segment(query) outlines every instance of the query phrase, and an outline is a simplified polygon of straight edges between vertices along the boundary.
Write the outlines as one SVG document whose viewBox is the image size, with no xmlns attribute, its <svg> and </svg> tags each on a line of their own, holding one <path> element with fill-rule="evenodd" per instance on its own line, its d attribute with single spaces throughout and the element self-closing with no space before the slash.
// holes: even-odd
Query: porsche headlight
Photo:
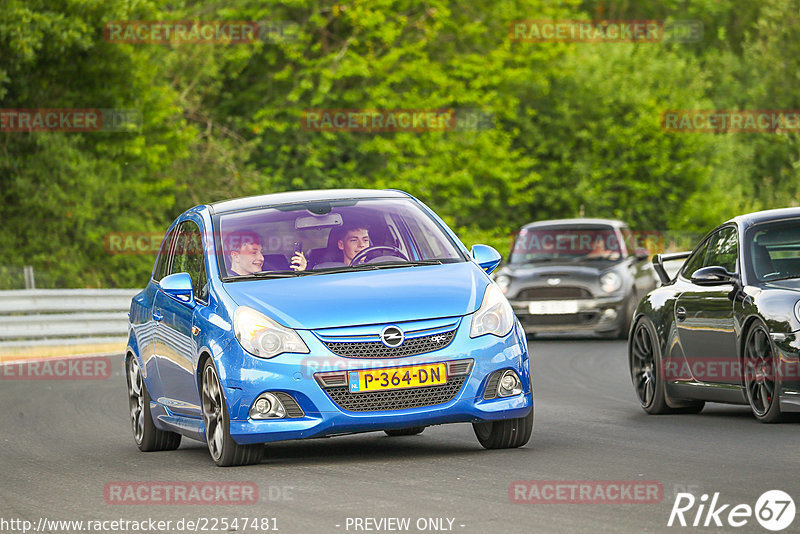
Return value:
<svg viewBox="0 0 800 534">
<path fill-rule="evenodd" d="M 622 281 L 619 275 L 613 271 L 603 274 L 600 278 L 600 284 L 603 291 L 607 293 L 612 293 L 616 291 L 621 287 Z"/>
<path fill-rule="evenodd" d="M 505 275 L 498 275 L 495 280 L 495 282 L 504 294 L 506 294 L 511 280 L 509 276 Z"/>
<path fill-rule="evenodd" d="M 239 342 L 246 351 L 256 356 L 264 358 L 271 358 L 286 352 L 297 353 L 309 353 L 309 349 L 295 330 L 283 326 L 261 313 L 251 308 L 245 306 L 239 306 L 234 315 L 234 329 L 236 337 Z"/>
<path fill-rule="evenodd" d="M 481 306 L 478 311 L 473 314 L 470 333 L 470 337 L 473 338 L 487 334 L 491 334 L 500 337 L 507 335 L 510 331 L 514 322 L 514 317 L 512 309 L 508 301 L 503 294 L 500 288 L 495 284 L 489 284 L 486 289 Z"/>
</svg>

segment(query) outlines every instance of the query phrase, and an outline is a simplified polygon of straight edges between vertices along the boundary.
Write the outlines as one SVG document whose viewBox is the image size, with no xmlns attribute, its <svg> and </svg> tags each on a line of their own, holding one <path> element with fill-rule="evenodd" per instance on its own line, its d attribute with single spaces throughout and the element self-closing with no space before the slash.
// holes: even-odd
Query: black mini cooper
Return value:
<svg viewBox="0 0 800 534">
<path fill-rule="evenodd" d="M 633 385 L 643 409 L 649 413 L 698 413 L 707 401 L 749 405 L 756 418 L 767 423 L 780 421 L 786 412 L 800 412 L 800 207 L 759 212 L 736 217 L 710 232 L 692 252 L 654 256 L 653 264 L 664 285 L 646 295 L 636 310 L 629 345 L 629 364 Z M 664 262 L 675 259 L 686 260 L 674 279 L 665 274 Z"/>
<path fill-rule="evenodd" d="M 657 285 L 657 280 L 646 249 L 634 247 L 626 223 L 614 220 L 580 218 L 534 222 L 522 227 L 516 237 L 507 264 L 497 273 L 495 280 L 506 295 L 528 335 L 551 332 L 562 333 L 572 332 L 597 333 L 605 336 L 627 338 L 631 317 L 640 298 Z"/>
</svg>

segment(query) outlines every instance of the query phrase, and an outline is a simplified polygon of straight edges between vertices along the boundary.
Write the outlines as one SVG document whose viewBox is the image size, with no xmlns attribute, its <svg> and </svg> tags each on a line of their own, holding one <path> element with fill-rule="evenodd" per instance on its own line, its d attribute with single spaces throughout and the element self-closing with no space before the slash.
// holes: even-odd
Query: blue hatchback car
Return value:
<svg viewBox="0 0 800 534">
<path fill-rule="evenodd" d="M 131 300 L 129 337 L 125 358 L 131 419 L 135 441 L 142 451 L 177 449 L 183 436 L 206 442 L 215 464 L 224 466 L 259 463 L 267 442 L 377 431 L 393 436 L 418 434 L 431 425 L 471 421 L 480 444 L 487 448 L 520 447 L 529 441 L 533 425 L 533 393 L 526 337 L 501 289 L 487 276 L 500 264 L 500 255 L 489 246 L 475 245 L 469 252 L 444 222 L 423 203 L 402 191 L 332 190 L 270 194 L 197 206 L 185 212 L 168 228 L 147 287 Z"/>
</svg>

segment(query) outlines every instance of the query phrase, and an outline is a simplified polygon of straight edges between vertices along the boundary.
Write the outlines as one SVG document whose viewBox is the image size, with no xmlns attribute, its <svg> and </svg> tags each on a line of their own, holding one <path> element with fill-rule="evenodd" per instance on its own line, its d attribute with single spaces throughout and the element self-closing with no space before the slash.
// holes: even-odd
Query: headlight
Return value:
<svg viewBox="0 0 800 534">
<path fill-rule="evenodd" d="M 504 294 L 506 294 L 511 280 L 509 276 L 505 275 L 499 275 L 495 280 L 495 282 Z"/>
<path fill-rule="evenodd" d="M 508 334 L 513 326 L 514 318 L 512 309 L 508 301 L 502 293 L 498 286 L 494 284 L 489 284 L 486 289 L 481 306 L 478 311 L 473 314 L 470 333 L 470 337 L 473 338 L 487 334 L 491 334 L 502 337 Z"/>
<path fill-rule="evenodd" d="M 236 337 L 239 342 L 246 351 L 256 356 L 264 358 L 271 358 L 286 352 L 299 353 L 309 353 L 309 349 L 297 333 L 292 329 L 283 326 L 254 309 L 245 306 L 239 306 L 234 315 L 234 329 Z"/>
<path fill-rule="evenodd" d="M 620 276 L 614 272 L 607 272 L 601 276 L 600 280 L 600 284 L 603 291 L 607 293 L 612 293 L 620 288 L 622 282 Z"/>
<path fill-rule="evenodd" d="M 798 301 L 795 306 L 794 310 L 795 316 L 799 322 L 800 320 L 800 301 Z"/>
</svg>

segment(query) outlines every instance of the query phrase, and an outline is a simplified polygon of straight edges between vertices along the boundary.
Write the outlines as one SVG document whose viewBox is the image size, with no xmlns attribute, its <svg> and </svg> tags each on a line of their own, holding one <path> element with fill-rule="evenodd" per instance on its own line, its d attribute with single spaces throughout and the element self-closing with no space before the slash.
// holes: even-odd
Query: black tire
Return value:
<svg viewBox="0 0 800 534">
<path fill-rule="evenodd" d="M 207 359 L 203 368 L 201 384 L 201 395 L 203 418 L 207 444 L 212 458 L 218 467 L 258 464 L 264 455 L 264 444 L 246 445 L 241 445 L 235 442 L 230 435 L 230 423 L 227 406 L 215 368 L 211 359 Z"/>
<path fill-rule="evenodd" d="M 154 425 L 150 408 L 151 399 L 139 367 L 138 360 L 130 354 L 126 361 L 126 373 L 128 389 L 130 415 L 134 439 L 139 449 L 144 452 L 164 451 L 177 449 L 180 445 L 182 436 L 177 433 L 159 430 Z"/>
<path fill-rule="evenodd" d="M 425 425 L 420 427 L 413 427 L 404 429 L 386 430 L 384 431 L 387 435 L 391 437 L 406 436 L 416 435 L 421 433 L 426 429 Z"/>
<path fill-rule="evenodd" d="M 531 411 L 527 416 L 520 418 L 477 423 L 473 423 L 473 429 L 476 436 L 481 445 L 487 449 L 494 449 L 517 448 L 526 444 L 530 439 L 532 433 L 534 420 L 534 410 L 531 406 Z"/>
<path fill-rule="evenodd" d="M 668 402 L 665 382 L 661 372 L 662 368 L 660 346 L 654 325 L 649 318 L 644 317 L 639 320 L 634 328 L 628 344 L 629 354 L 629 368 L 633 385 L 641 406 L 646 412 L 653 415 L 666 414 L 686 414 L 699 413 L 704 407 L 705 401 L 683 401 L 678 404 Z"/>
<path fill-rule="evenodd" d="M 779 394 L 781 385 L 777 354 L 767 328 L 761 320 L 756 320 L 748 331 L 745 342 L 743 358 L 743 368 L 745 391 L 748 402 L 754 415 L 760 422 L 769 424 L 782 422 L 785 418 L 780 409 Z"/>
</svg>

